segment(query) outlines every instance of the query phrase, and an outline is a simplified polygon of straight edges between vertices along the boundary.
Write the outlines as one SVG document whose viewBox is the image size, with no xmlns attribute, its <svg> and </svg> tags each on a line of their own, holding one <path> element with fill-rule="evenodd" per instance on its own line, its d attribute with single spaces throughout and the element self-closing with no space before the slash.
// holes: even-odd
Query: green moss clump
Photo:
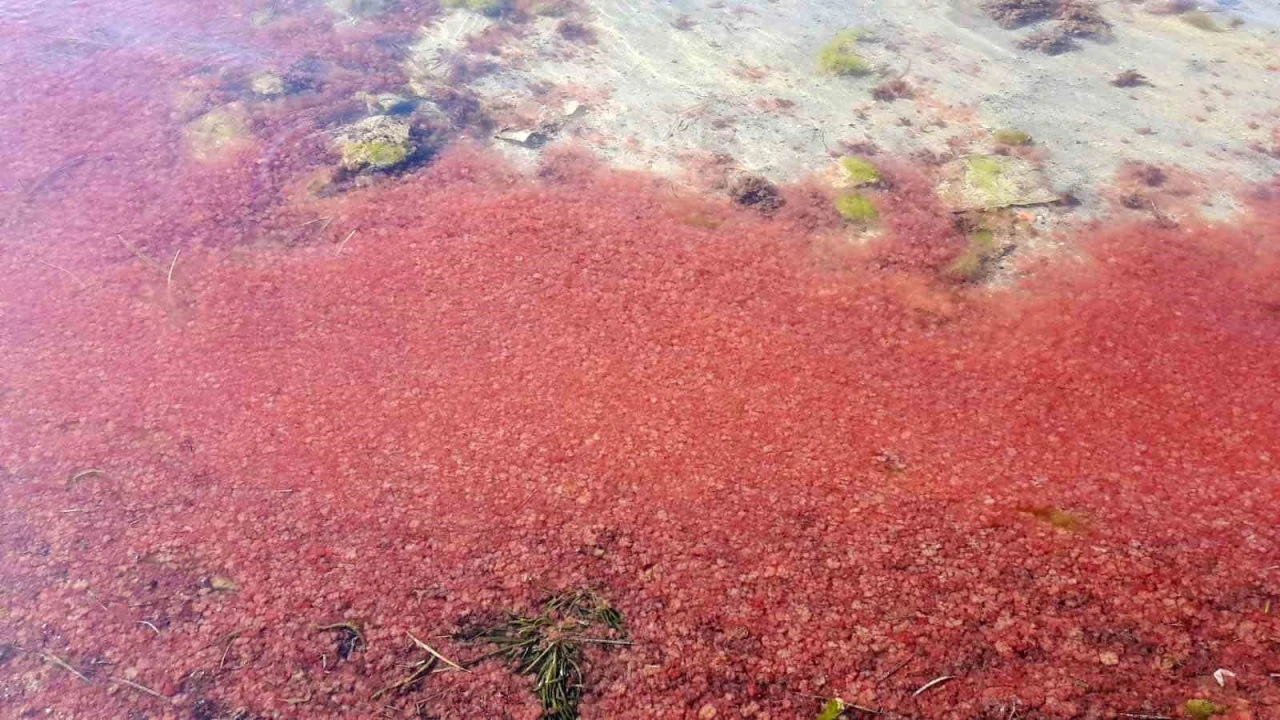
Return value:
<svg viewBox="0 0 1280 720">
<path fill-rule="evenodd" d="M 451 8 L 464 8 L 480 14 L 492 17 L 500 16 L 511 9 L 511 0 L 445 0 L 444 6 Z"/>
<path fill-rule="evenodd" d="M 1033 140 L 1031 135 L 1022 131 L 1010 129 L 999 129 L 993 133 L 993 140 L 998 144 L 1008 146 L 1021 146 L 1030 145 Z"/>
<path fill-rule="evenodd" d="M 839 197 L 835 201 L 835 207 L 839 214 L 848 221 L 863 225 L 871 225 L 879 219 L 879 212 L 872 201 L 863 195 L 853 194 Z"/>
<path fill-rule="evenodd" d="M 343 165 L 348 168 L 356 169 L 360 168 L 383 169 L 393 167 L 405 161 L 409 153 L 409 149 L 405 145 L 386 141 L 375 140 L 366 142 L 351 143 L 343 147 Z"/>
<path fill-rule="evenodd" d="M 815 720 L 837 720 L 844 715 L 846 707 L 844 702 L 839 698 L 834 698 L 825 704 Z"/>
<path fill-rule="evenodd" d="M 1181 19 L 1186 23 L 1198 29 L 1209 32 L 1222 32 L 1225 30 L 1216 23 L 1214 19 L 1207 13 L 1200 11 L 1193 11 L 1181 14 Z"/>
<path fill-rule="evenodd" d="M 864 159 L 848 156 L 840 158 L 839 163 L 844 172 L 849 183 L 854 187 L 860 187 L 878 184 L 882 181 L 882 175 L 877 167 Z"/>
<path fill-rule="evenodd" d="M 818 56 L 818 67 L 821 72 L 833 75 L 863 75 L 871 72 L 871 65 L 854 52 L 860 34 L 853 30 L 845 30 L 838 34 L 829 42 L 820 49 Z"/>
<path fill-rule="evenodd" d="M 1193 720 L 1208 720 L 1215 716 L 1224 715 L 1230 710 L 1226 706 L 1220 705 L 1211 701 L 1203 699 L 1193 699 L 1187 701 L 1184 706 L 1185 713 Z"/>
</svg>

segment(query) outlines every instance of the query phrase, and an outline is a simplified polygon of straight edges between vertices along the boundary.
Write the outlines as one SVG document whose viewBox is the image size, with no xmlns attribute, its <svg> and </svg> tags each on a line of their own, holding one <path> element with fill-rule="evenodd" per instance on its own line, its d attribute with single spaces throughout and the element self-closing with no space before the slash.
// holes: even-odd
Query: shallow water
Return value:
<svg viewBox="0 0 1280 720">
<path fill-rule="evenodd" d="M 0 3 L 0 706 L 0 716 L 79 718 L 716 718 L 813 718 L 835 697 L 849 718 L 1108 718 L 1124 716 L 1267 718 L 1280 713 L 1277 607 L 1280 407 L 1280 187 L 1265 176 L 1280 154 L 1270 97 L 1231 91 L 1267 80 L 1268 7 L 1239 2 L 1243 27 L 1202 36 L 1139 7 L 1104 8 L 1116 34 L 1058 59 L 1028 54 L 972 5 L 858 4 L 847 22 L 898 23 L 904 38 L 867 51 L 880 65 L 870 78 L 821 77 L 792 35 L 769 57 L 697 47 L 759 21 L 751 5 L 609 5 L 514 6 L 497 17 L 414 2 L 144 2 Z M 955 63 L 941 37 L 1021 69 L 1007 81 L 1022 87 L 1091 66 L 1072 91 L 1122 109 L 1087 129 L 1109 133 L 1165 92 L 1151 130 L 1088 138 L 1071 122 L 1002 144 L 988 119 L 1053 115 Z M 534 680 L 485 641 L 511 615 L 551 618 L 580 653 L 580 702 L 557 715 L 543 706 Z M 1138 44 L 1207 63 L 1176 88 L 1164 77 L 1115 97 L 1110 60 Z M 609 604 L 625 627 L 546 604 L 568 596 Z M 1217 109 L 1174 122 L 1170 104 L 1203 91 Z M 844 16 L 831 4 L 794 17 L 818 36 Z M 684 46 L 629 45 L 619 26 L 656 38 L 692 36 Z M 686 80 L 699 74 L 743 83 L 684 106 L 706 88 Z M 911 97 L 872 100 L 871 87 L 899 77 Z M 653 70 L 673 54 L 707 65 L 704 73 Z M 998 192 L 974 184 L 975 169 L 995 175 Z M 1072 203 L 1061 175 L 1085 176 Z"/>
</svg>

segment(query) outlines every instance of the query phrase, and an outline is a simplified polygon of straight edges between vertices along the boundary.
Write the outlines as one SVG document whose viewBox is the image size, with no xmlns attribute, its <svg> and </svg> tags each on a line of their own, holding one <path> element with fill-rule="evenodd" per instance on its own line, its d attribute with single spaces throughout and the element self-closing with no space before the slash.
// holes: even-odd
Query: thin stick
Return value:
<svg viewBox="0 0 1280 720">
<path fill-rule="evenodd" d="M 111 678 L 112 682 L 117 682 L 152 696 L 160 699 L 169 700 L 167 696 L 163 695 L 158 692 L 138 683 L 122 678 Z"/>
<path fill-rule="evenodd" d="M 416 684 L 429 674 L 434 668 L 439 661 L 435 656 L 429 659 L 416 664 L 412 673 L 406 677 L 374 693 L 372 699 L 376 701 L 381 697 L 391 692 L 404 691 Z"/>
<path fill-rule="evenodd" d="M 930 681 L 912 693 L 912 697 L 916 697 L 931 689 L 954 679 L 954 676 L 948 676 L 944 675 Z"/>
<path fill-rule="evenodd" d="M 172 279 L 173 274 L 176 263 L 181 251 L 180 247 L 175 253 L 166 277 L 166 290 L 167 292 L 171 291 Z"/>
<path fill-rule="evenodd" d="M 46 661 L 73 674 L 84 682 L 92 684 L 91 680 L 71 665 L 66 661 L 59 657 L 50 653 L 44 652 L 42 656 Z"/>
<path fill-rule="evenodd" d="M 1149 714 L 1127 713 L 1119 713 L 1119 716 L 1123 717 L 1134 718 L 1138 720 L 1173 720 L 1169 716 Z"/>
<path fill-rule="evenodd" d="M 138 623 L 147 627 L 154 631 L 158 635 L 160 634 L 160 630 L 153 624 L 151 622 L 143 620 L 144 621 L 138 621 Z"/>
<path fill-rule="evenodd" d="M 45 266 L 63 273 L 75 280 L 81 287 L 87 289 L 88 285 L 78 276 L 69 270 L 60 266 L 45 261 L 37 258 L 37 262 Z"/>
<path fill-rule="evenodd" d="M 420 648 L 425 650 L 438 660 L 455 669 L 464 672 L 470 672 L 453 661 L 444 656 L 412 634 L 407 632 L 408 637 Z"/>
<path fill-rule="evenodd" d="M 356 233 L 356 230 L 352 230 L 339 244 L 335 254 L 340 254 L 347 243 Z"/>
</svg>

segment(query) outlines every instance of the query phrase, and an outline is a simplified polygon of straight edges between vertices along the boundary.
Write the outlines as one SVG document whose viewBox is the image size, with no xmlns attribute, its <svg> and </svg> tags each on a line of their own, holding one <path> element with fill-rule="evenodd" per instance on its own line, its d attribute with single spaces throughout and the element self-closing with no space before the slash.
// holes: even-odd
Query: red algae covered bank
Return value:
<svg viewBox="0 0 1280 720">
<path fill-rule="evenodd" d="M 880 236 L 852 244 L 828 199 L 809 186 L 788 187 L 772 216 L 672 191 L 664 182 L 561 154 L 523 173 L 462 137 L 400 175 L 326 176 L 325 126 L 358 115 L 343 100 L 378 73 L 385 45 L 311 32 L 304 13 L 281 39 L 219 31 L 226 14 L 141 4 L 128 23 L 60 8 L 64 28 L 19 5 L 4 13 L 3 96 L 6 172 L 0 270 L 0 716 L 7 718 L 569 718 L 546 711 L 536 683 L 476 629 L 541 614 L 549 598 L 586 597 L 612 612 L 581 639 L 574 714 L 584 718 L 813 718 L 835 697 L 849 718 L 1280 718 L 1280 188 L 1259 186 L 1236 224 L 1098 223 L 1062 240 L 1070 249 L 1027 268 L 1012 287 L 989 291 L 946 275 L 965 242 L 912 167 L 887 165 Z M 308 90 L 271 101 L 275 85 L 246 71 L 240 100 L 206 69 L 213 62 L 293 68 L 278 78 Z M 159 96 L 173 77 L 194 77 L 206 104 L 183 112 Z M 235 108 L 191 128 L 212 106 Z"/>
</svg>

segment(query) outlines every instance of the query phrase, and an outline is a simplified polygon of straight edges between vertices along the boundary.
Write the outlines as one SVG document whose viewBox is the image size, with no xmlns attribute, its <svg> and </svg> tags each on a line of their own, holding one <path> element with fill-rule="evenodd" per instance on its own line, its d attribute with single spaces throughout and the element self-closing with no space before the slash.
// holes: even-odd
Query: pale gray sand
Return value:
<svg viewBox="0 0 1280 720">
<path fill-rule="evenodd" d="M 998 28 L 969 0 L 743 0 L 739 2 L 590 0 L 581 19 L 597 36 L 594 45 L 570 41 L 555 33 L 558 18 L 538 18 L 533 31 L 505 47 L 501 69 L 471 84 L 499 118 L 510 118 L 512 130 L 533 129 L 535 119 L 561 125 L 544 148 L 562 141 L 585 145 L 618 167 L 652 170 L 678 179 L 716 153 L 742 169 L 785 182 L 825 171 L 842 142 L 870 144 L 890 154 L 951 156 L 989 151 L 988 132 L 1007 127 L 1032 134 L 1050 186 L 1095 206 L 1099 191 L 1125 161 L 1178 166 L 1229 189 L 1231 178 L 1260 182 L 1278 173 L 1280 160 L 1252 146 L 1274 147 L 1271 135 L 1280 114 L 1280 36 L 1259 7 L 1242 6 L 1243 27 L 1208 33 L 1174 16 L 1156 16 L 1131 3 L 1102 4 L 1115 36 L 1107 42 L 1079 41 L 1080 49 L 1053 57 L 1016 47 L 1029 31 Z M 442 70 L 439 60 L 492 21 L 460 9 L 423 31 L 406 69 L 420 87 Z M 834 77 L 818 73 L 816 55 L 825 42 L 848 27 L 874 34 L 859 50 L 877 70 L 864 77 Z M 917 88 L 915 99 L 877 103 L 870 88 L 899 74 Z M 1130 69 L 1145 75 L 1151 87 L 1119 88 L 1109 84 L 1118 72 Z M 1220 192 L 1205 213 L 1225 217 L 1234 203 Z M 531 159 L 542 150 L 501 142 L 516 158 Z M 1230 15 L 1214 13 L 1224 25 Z"/>
</svg>

